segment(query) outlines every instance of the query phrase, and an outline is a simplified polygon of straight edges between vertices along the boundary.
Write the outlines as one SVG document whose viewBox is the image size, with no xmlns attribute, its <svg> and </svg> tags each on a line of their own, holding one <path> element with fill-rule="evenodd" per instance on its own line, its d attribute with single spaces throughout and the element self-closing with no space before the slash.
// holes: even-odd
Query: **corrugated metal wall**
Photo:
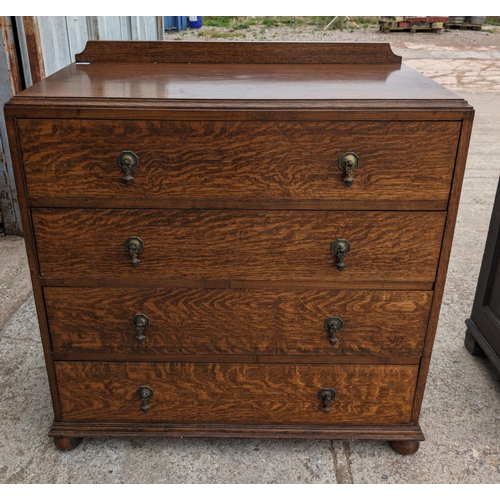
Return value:
<svg viewBox="0 0 500 500">
<path fill-rule="evenodd" d="M 75 54 L 82 52 L 88 40 L 156 40 L 163 39 L 163 17 L 158 16 L 42 16 L 27 18 L 19 16 L 2 16 L 0 20 L 0 106 L 2 110 L 0 114 L 0 214 L 7 234 L 22 234 L 22 228 L 17 200 L 17 196 L 5 127 L 3 112 L 3 105 L 13 95 L 20 90 L 12 77 L 16 71 L 24 83 L 24 87 L 28 87 L 42 75 L 48 76 L 75 61 Z M 33 43 L 37 46 L 38 54 L 34 54 Z"/>
<path fill-rule="evenodd" d="M 157 17 L 149 16 L 56 16 L 47 17 L 39 16 L 38 22 L 44 58 L 46 76 L 47 76 L 75 61 L 74 54 L 82 52 L 88 40 L 160 40 Z"/>
</svg>

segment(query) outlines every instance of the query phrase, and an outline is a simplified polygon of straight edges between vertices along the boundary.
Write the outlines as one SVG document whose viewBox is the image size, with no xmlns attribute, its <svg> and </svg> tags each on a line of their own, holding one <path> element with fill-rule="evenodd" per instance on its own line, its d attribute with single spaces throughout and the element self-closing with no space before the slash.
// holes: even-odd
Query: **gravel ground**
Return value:
<svg viewBox="0 0 500 500">
<path fill-rule="evenodd" d="M 204 26 L 199 29 L 187 29 L 181 32 L 172 32 L 165 35 L 165 40 L 218 40 L 269 41 L 333 41 L 356 42 L 389 42 L 393 47 L 410 48 L 415 44 L 431 45 L 445 49 L 460 51 L 470 49 L 487 51 L 492 48 L 500 49 L 500 26 L 483 26 L 481 31 L 469 30 L 444 30 L 440 33 L 433 33 L 421 32 L 412 34 L 408 32 L 392 32 L 388 34 L 381 33 L 377 27 L 345 29 L 344 30 L 334 29 L 325 30 L 313 26 L 295 25 L 265 28 L 261 24 L 244 29 L 232 31 L 226 28 Z"/>
</svg>

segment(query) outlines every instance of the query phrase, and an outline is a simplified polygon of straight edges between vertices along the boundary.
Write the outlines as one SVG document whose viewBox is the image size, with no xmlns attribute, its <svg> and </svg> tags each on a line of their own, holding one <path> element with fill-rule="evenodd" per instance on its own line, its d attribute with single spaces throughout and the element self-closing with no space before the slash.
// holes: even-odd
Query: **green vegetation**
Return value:
<svg viewBox="0 0 500 500">
<path fill-rule="evenodd" d="M 500 16 L 487 16 L 486 19 L 485 24 L 488 25 L 493 25 L 500 26 Z"/>
<path fill-rule="evenodd" d="M 335 16 L 321 16 L 299 17 L 282 16 L 266 17 L 254 17 L 208 16 L 203 18 L 203 25 L 209 27 L 230 29 L 232 31 L 247 30 L 254 26 L 262 30 L 286 26 L 295 29 L 306 26 L 323 29 L 333 20 Z M 340 15 L 330 26 L 329 29 L 351 29 L 362 28 L 366 29 L 377 25 L 378 17 L 369 17 L 355 16 L 347 18 Z"/>
</svg>

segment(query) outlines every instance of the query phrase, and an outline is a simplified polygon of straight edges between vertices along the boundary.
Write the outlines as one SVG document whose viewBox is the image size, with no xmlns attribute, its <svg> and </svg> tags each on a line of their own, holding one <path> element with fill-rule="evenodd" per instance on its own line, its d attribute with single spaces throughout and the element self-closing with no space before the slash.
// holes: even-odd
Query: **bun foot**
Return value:
<svg viewBox="0 0 500 500">
<path fill-rule="evenodd" d="M 84 438 L 75 437 L 71 437 L 57 436 L 53 438 L 55 446 L 60 450 L 65 451 L 70 451 L 76 448 L 80 445 Z"/>
<path fill-rule="evenodd" d="M 420 441 L 392 441 L 388 444 L 398 453 L 404 455 L 409 455 L 413 454 L 418 451 L 420 445 Z"/>
</svg>

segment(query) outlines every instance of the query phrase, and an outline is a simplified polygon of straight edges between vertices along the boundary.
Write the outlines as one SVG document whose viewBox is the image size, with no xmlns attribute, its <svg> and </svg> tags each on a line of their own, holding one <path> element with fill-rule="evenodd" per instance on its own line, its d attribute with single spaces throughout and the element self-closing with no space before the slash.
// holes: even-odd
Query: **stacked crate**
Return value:
<svg viewBox="0 0 500 500">
<path fill-rule="evenodd" d="M 413 32 L 422 31 L 441 32 L 445 24 L 450 19 L 446 16 L 392 16 L 390 17 L 380 17 L 379 22 L 380 31 L 387 33 L 394 31 L 402 31 Z"/>
</svg>

